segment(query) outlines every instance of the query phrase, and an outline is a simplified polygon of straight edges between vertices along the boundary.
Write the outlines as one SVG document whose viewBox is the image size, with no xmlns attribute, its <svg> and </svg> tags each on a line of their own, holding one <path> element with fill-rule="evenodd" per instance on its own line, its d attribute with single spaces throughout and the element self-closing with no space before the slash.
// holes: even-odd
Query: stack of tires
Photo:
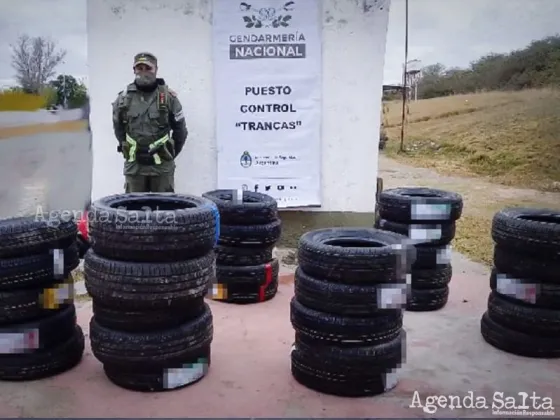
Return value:
<svg viewBox="0 0 560 420">
<path fill-rule="evenodd" d="M 335 228 L 312 231 L 302 235 L 299 243 L 298 256 L 299 265 L 295 274 L 295 295 L 291 302 L 291 322 L 295 331 L 295 340 L 291 354 L 291 368 L 294 378 L 305 387 L 329 394 L 358 397 L 381 394 L 396 386 L 398 371 L 405 358 L 406 334 L 403 328 L 403 308 L 406 303 L 408 262 L 409 252 L 404 242 L 407 238 L 398 234 L 371 229 Z"/>
<path fill-rule="evenodd" d="M 213 252 L 216 240 L 217 209 L 212 202 L 202 198 L 175 194 L 134 193 L 107 197 L 92 204 L 89 220 L 91 247 L 84 257 L 85 286 L 93 302 L 93 317 L 90 323 L 90 337 L 93 354 L 103 364 L 105 373 L 111 382 L 121 387 L 133 390 L 155 392 L 181 388 L 194 383 L 205 376 L 209 367 L 213 327 L 212 314 L 204 299 L 215 270 L 215 258 Z"/>
<path fill-rule="evenodd" d="M 378 199 L 378 211 L 379 217 L 376 221 L 375 227 L 384 230 L 399 233 L 407 236 L 415 247 L 416 255 L 411 272 L 410 285 L 411 289 L 407 301 L 407 311 L 433 311 L 443 308 L 447 303 L 449 295 L 449 284 L 452 278 L 451 249 L 450 244 L 455 237 L 456 227 L 456 221 L 462 216 L 463 202 L 461 195 L 451 192 L 428 188 L 397 188 L 382 191 Z"/>
<path fill-rule="evenodd" d="M 492 237 L 495 243 L 494 256 L 494 265 L 490 278 L 491 291 L 488 301 L 488 307 L 481 320 L 481 332 L 484 339 L 494 347 L 510 353 L 528 357 L 553 358 L 560 358 L 560 212 L 546 209 L 508 208 L 495 213 L 492 225 Z"/>
<path fill-rule="evenodd" d="M 84 350 L 84 334 L 77 324 L 76 311 L 73 301 L 73 281 L 71 273 L 79 264 L 75 221 L 52 214 L 49 218 L 27 217 L 0 220 L 0 380 L 11 381 L 33 380 L 53 376 L 71 369 L 81 362 Z"/>
<path fill-rule="evenodd" d="M 281 227 L 276 200 L 265 194 L 247 191 L 225 190 L 215 190 L 202 195 L 216 204 L 220 214 L 220 231 L 218 245 L 215 250 L 216 256 L 216 277 L 210 293 L 211 298 L 218 301 L 243 304 L 268 301 L 276 295 L 278 288 L 279 261 L 273 257 L 273 249 L 281 235 Z"/>
</svg>

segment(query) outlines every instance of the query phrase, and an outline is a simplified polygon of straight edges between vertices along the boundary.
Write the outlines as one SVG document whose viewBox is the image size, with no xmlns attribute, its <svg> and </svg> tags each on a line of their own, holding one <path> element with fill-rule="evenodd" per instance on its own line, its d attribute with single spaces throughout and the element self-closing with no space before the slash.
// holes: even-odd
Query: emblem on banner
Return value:
<svg viewBox="0 0 560 420">
<path fill-rule="evenodd" d="M 240 158 L 240 163 L 241 167 L 246 168 L 248 168 L 252 166 L 252 158 L 248 151 L 244 151 Z"/>
<path fill-rule="evenodd" d="M 293 18 L 288 12 L 293 10 L 295 3 L 292 1 L 288 1 L 281 8 L 267 7 L 257 8 L 245 2 L 240 3 L 240 10 L 243 12 L 248 12 L 253 14 L 250 16 L 243 16 L 243 20 L 245 24 L 246 28 L 264 28 L 271 27 L 276 28 L 289 26 L 289 21 Z"/>
</svg>

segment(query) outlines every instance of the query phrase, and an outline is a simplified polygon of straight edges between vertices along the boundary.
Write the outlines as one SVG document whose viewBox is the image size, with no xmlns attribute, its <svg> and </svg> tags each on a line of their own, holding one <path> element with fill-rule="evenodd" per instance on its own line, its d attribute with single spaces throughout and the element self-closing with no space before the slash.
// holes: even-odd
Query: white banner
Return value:
<svg viewBox="0 0 560 420">
<path fill-rule="evenodd" d="M 321 31 L 321 0 L 214 0 L 213 23 L 218 161 L 218 189 L 246 189 L 265 193 L 277 199 L 280 208 L 321 205 L 321 98 L 322 76 Z"/>
</svg>

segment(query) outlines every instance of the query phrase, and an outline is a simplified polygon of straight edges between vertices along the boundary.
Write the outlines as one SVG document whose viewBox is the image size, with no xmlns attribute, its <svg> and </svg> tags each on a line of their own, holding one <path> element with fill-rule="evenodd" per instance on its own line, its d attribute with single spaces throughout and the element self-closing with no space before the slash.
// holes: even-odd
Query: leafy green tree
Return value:
<svg viewBox="0 0 560 420">
<path fill-rule="evenodd" d="M 87 89 L 84 84 L 78 81 L 72 75 L 64 75 L 60 74 L 55 80 L 53 80 L 48 84 L 56 91 L 57 97 L 56 104 L 60 106 L 65 106 L 69 108 L 78 108 L 84 105 L 87 99 Z"/>
<path fill-rule="evenodd" d="M 516 90 L 549 86 L 555 86 L 560 87 L 560 36 L 556 35 L 532 42 L 525 48 L 505 54 L 488 54 L 475 61 L 467 68 L 446 68 L 441 64 L 430 65 L 424 68 L 418 86 L 419 98 L 427 98 L 480 91 L 499 90 Z"/>
</svg>

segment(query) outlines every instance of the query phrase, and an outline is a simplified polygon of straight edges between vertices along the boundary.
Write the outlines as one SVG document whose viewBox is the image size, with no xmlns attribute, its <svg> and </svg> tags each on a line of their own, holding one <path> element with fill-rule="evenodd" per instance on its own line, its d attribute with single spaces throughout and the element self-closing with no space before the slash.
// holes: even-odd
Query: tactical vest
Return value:
<svg viewBox="0 0 560 420">
<path fill-rule="evenodd" d="M 126 128 L 126 141 L 129 145 L 128 152 L 126 157 L 128 162 L 137 162 L 141 164 L 150 165 L 154 164 L 159 165 L 165 160 L 173 160 L 174 156 L 172 140 L 170 136 L 169 113 L 169 92 L 166 85 L 161 85 L 157 87 L 157 101 L 159 114 L 158 127 L 161 131 L 165 131 L 164 135 L 158 139 L 148 144 L 144 144 L 131 136 L 129 130 L 128 112 L 132 101 L 132 95 L 128 88 L 119 97 L 119 102 L 118 106 L 121 122 Z"/>
</svg>

